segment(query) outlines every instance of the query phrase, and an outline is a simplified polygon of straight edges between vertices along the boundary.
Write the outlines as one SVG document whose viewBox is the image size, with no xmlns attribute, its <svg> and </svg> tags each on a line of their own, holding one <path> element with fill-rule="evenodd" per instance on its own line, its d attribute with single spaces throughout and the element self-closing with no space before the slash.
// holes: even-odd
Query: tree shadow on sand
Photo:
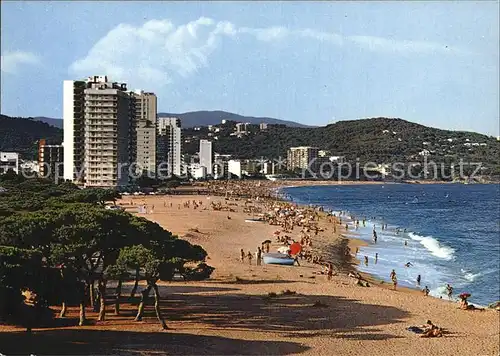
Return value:
<svg viewBox="0 0 500 356">
<path fill-rule="evenodd" d="M 162 355 L 166 354 L 185 355 L 276 355 L 298 354 L 310 348 L 297 343 L 291 342 L 248 340 L 244 340 L 215 336 L 206 336 L 182 333 L 113 331 L 105 331 L 85 329 L 67 329 L 63 330 L 54 330 L 38 331 L 29 336 L 25 332 L 5 333 L 0 333 L 0 353 L 11 355 L 24 355 L 32 353 L 36 355 L 81 355 L 96 354 L 103 355 L 107 354 L 122 355 Z"/>
<path fill-rule="evenodd" d="M 305 295 L 299 294 L 270 296 L 263 296 L 243 294 L 233 294 L 213 295 L 166 293 L 162 305 L 167 320 L 188 321 L 208 324 L 216 327 L 228 329 L 244 329 L 268 332 L 277 332 L 289 337 L 302 331 L 315 332 L 325 332 L 329 334 L 342 333 L 370 333 L 369 327 L 399 322 L 408 316 L 407 312 L 394 307 L 361 303 L 357 300 L 328 295 Z M 389 335 L 383 336 L 371 336 L 388 339 L 393 337 Z"/>
<path fill-rule="evenodd" d="M 49 330 L 38 331 L 31 336 L 24 333 L 0 333 L 0 353 L 11 354 L 125 354 L 185 354 L 230 355 L 234 354 L 255 355 L 273 354 L 278 355 L 297 354 L 307 351 L 309 347 L 302 345 L 298 340 L 313 337 L 344 338 L 346 342 L 364 340 L 384 340 L 399 337 L 388 333 L 380 327 L 387 324 L 398 323 L 409 316 L 407 312 L 395 307 L 362 303 L 353 299 L 328 295 L 307 295 L 290 293 L 265 295 L 250 295 L 239 292 L 236 284 L 231 288 L 193 286 L 187 285 L 161 286 L 161 308 L 167 322 L 174 330 L 159 333 L 150 332 L 156 323 L 152 299 L 148 301 L 144 316 L 145 324 L 131 322 L 136 308 L 129 303 L 120 316 L 111 321 L 107 330 L 94 330 L 90 328 Z M 210 333 L 240 332 L 249 331 L 266 336 L 267 340 L 243 340 L 230 337 L 199 335 L 192 331 L 194 323 Z M 122 325 L 127 331 L 108 330 Z M 271 341 L 279 337 L 287 338 L 287 341 Z M 137 324 L 137 332 L 129 331 Z M 212 294 L 215 290 L 222 293 Z"/>
</svg>

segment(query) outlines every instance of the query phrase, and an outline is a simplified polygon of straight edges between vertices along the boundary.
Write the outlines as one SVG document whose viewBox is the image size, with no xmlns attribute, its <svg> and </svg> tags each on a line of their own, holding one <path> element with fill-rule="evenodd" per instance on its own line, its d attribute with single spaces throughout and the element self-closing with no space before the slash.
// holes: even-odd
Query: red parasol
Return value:
<svg viewBox="0 0 500 356">
<path fill-rule="evenodd" d="M 296 255 L 300 253 L 302 249 L 302 246 L 297 241 L 289 246 L 290 254 L 292 255 Z"/>
</svg>

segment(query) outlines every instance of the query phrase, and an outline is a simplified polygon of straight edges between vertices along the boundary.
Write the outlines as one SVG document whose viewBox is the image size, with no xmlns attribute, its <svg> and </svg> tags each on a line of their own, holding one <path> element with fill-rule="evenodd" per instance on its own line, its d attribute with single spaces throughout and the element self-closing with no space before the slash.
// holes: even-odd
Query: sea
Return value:
<svg viewBox="0 0 500 356">
<path fill-rule="evenodd" d="M 390 283 L 391 269 L 397 271 L 398 285 L 414 288 L 428 287 L 432 296 L 447 299 L 446 284 L 450 284 L 454 289 L 454 297 L 463 292 L 471 294 L 470 301 L 478 306 L 500 301 L 500 184 L 374 184 L 366 185 L 313 186 L 283 188 L 279 191 L 284 197 L 299 204 L 321 206 L 337 215 L 343 210 L 345 222 L 351 215 L 360 220 L 359 229 L 350 221 L 349 231 L 351 237 L 366 241 L 369 245 L 360 248 L 357 257 L 361 262 L 358 269 Z M 377 243 L 373 242 L 373 228 L 377 231 Z M 416 285 L 417 275 L 421 275 L 421 286 Z M 364 256 L 368 256 L 368 265 L 364 265 Z M 382 230 L 382 224 L 387 224 L 387 229 Z M 375 253 L 379 258 L 375 264 Z M 365 228 L 361 222 L 366 219 Z M 410 261 L 410 267 L 405 266 Z"/>
</svg>

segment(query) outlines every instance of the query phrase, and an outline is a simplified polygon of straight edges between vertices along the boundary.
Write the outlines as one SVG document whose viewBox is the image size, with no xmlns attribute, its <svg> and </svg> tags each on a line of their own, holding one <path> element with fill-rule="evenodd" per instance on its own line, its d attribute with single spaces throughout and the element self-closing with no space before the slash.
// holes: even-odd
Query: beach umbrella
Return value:
<svg viewBox="0 0 500 356">
<path fill-rule="evenodd" d="M 291 244 L 289 248 L 290 250 L 290 254 L 295 255 L 299 254 L 301 252 L 302 248 L 303 247 L 299 244 L 301 243 L 294 242 L 296 243 Z"/>
</svg>

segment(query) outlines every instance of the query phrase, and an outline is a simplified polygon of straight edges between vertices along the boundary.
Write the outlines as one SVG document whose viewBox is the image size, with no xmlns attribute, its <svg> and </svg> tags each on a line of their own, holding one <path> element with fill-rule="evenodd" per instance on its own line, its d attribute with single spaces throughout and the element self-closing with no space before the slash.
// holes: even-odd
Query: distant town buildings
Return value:
<svg viewBox="0 0 500 356">
<path fill-rule="evenodd" d="M 181 152 L 182 148 L 182 143 L 181 122 L 179 118 L 171 117 L 159 117 L 157 125 L 157 162 L 158 166 L 166 162 L 167 164 L 168 176 L 173 175 L 180 176 L 182 173 L 182 156 Z"/>
<path fill-rule="evenodd" d="M 261 131 L 269 129 L 268 128 L 268 124 L 266 123 L 260 123 L 259 128 Z"/>
<path fill-rule="evenodd" d="M 236 123 L 235 128 L 236 126 L 236 133 L 240 133 L 243 134 L 247 132 L 249 128 L 250 124 L 251 123 Z"/>
<path fill-rule="evenodd" d="M 130 93 L 135 105 L 135 138 L 133 134 L 130 141 L 132 157 L 131 161 L 136 163 L 136 174 L 149 173 L 155 174 L 157 165 L 156 150 L 156 127 L 157 105 L 157 98 L 154 93 L 146 92 L 139 90 Z"/>
<path fill-rule="evenodd" d="M 287 160 L 287 170 L 293 170 L 298 168 L 303 169 L 314 168 L 315 163 L 318 157 L 319 149 L 316 147 L 304 146 L 299 147 L 292 147 L 288 149 Z"/>
<path fill-rule="evenodd" d="M 135 100 L 128 91 L 125 83 L 109 82 L 107 76 L 92 76 L 83 81 L 66 80 L 63 85 L 64 155 L 64 178 L 87 187 L 97 187 L 110 188 L 127 185 L 129 181 L 128 170 L 130 164 L 134 157 L 133 146 L 133 137 L 135 129 Z"/>
<path fill-rule="evenodd" d="M 200 165 L 206 168 L 206 173 L 207 175 L 211 175 L 213 174 L 212 165 L 212 142 L 207 140 L 206 140 L 201 139 L 199 145 L 199 153 Z"/>
<path fill-rule="evenodd" d="M 19 154 L 14 152 L 0 152 L 0 174 L 3 174 L 10 170 L 14 171 L 16 174 L 19 173 Z"/>
<path fill-rule="evenodd" d="M 38 157 L 38 172 L 40 177 L 52 180 L 57 184 L 59 180 L 63 180 L 64 170 L 63 171 L 64 154 L 64 150 L 62 145 L 51 145 L 47 144 L 45 139 L 41 139 L 39 142 Z"/>
</svg>

